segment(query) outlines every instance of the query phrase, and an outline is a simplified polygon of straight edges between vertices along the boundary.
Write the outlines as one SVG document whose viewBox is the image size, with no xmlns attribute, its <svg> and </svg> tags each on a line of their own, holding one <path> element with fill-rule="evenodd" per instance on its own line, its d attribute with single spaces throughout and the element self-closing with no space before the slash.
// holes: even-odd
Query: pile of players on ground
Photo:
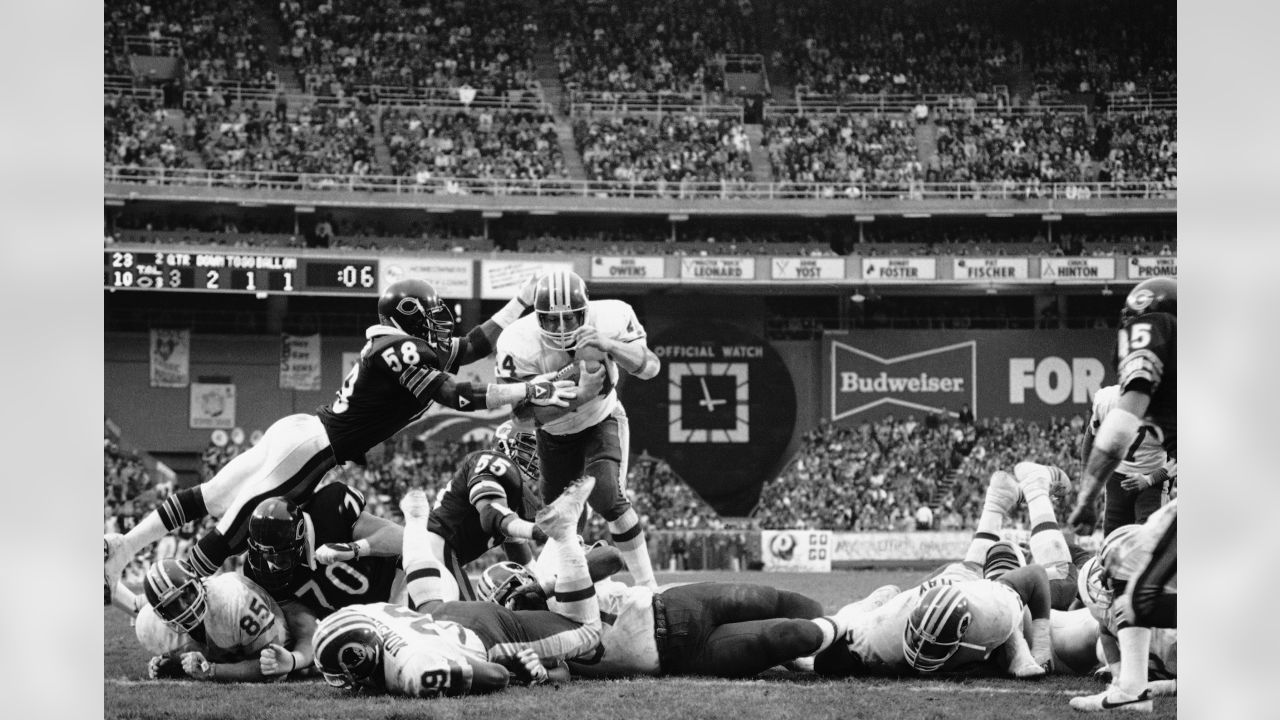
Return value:
<svg viewBox="0 0 1280 720">
<path fill-rule="evenodd" d="M 1111 675 L 1108 690 L 1070 701 L 1077 710 L 1151 709 L 1151 696 L 1176 691 L 1176 499 L 1160 506 L 1176 472 L 1176 426 L 1161 414 L 1174 386 L 1174 363 L 1141 362 L 1171 351 L 1176 331 L 1176 285 L 1164 278 L 1143 282 L 1128 297 L 1121 382 L 1136 388 L 1096 398 L 1086 476 L 1068 523 L 1090 527 L 1101 478 L 1107 480 L 1107 531 L 1098 555 L 1069 544 L 1057 521 L 1052 495 L 1072 481 L 1057 467 L 1024 461 L 990 475 L 980 519 L 964 559 L 943 566 L 910 589 L 887 585 L 826 615 L 820 603 L 799 593 L 748 583 L 656 584 L 638 517 L 618 486 L 620 408 L 614 389 L 619 369 L 647 381 L 659 373 L 633 309 L 619 300 L 589 301 L 581 277 L 557 270 L 527 282 L 507 306 L 462 338 L 454 338 L 452 316 L 433 289 L 417 279 L 393 283 L 378 301 L 380 322 L 333 402 L 313 414 L 293 414 L 274 423 L 254 448 L 237 456 L 206 483 L 174 493 L 126 534 L 104 534 L 104 575 L 109 602 L 136 616 L 137 637 L 151 654 L 149 677 L 241 682 L 318 674 L 336 688 L 424 697 L 467 695 L 582 676 L 689 675 L 747 678 L 777 666 L 824 676 L 992 674 L 1032 679 L 1050 672 Z M 420 489 L 402 496 L 403 526 L 367 512 L 363 494 L 325 476 L 337 463 L 355 460 L 437 401 L 458 407 L 514 406 L 513 419 L 498 428 L 493 446 L 469 454 L 433 505 Z M 163 559 L 146 569 L 140 596 L 120 582 L 121 569 L 138 551 L 185 524 L 206 515 L 219 520 L 181 559 Z M 491 353 L 510 383 L 481 385 L 453 380 L 450 370 Z M 586 506 L 607 518 L 611 543 L 585 547 L 577 532 Z M 1026 550 L 1000 539 L 1003 523 L 1025 501 L 1032 530 Z M 501 542 L 509 560 L 486 569 L 473 589 L 465 566 Z M 218 572 L 225 560 L 245 552 L 244 572 Z M 1160 432 L 1138 432 L 1136 412 L 1160 422 Z M 625 566 L 636 581 L 631 587 L 610 578 Z M 1135 367 L 1143 371 L 1146 384 L 1124 383 Z M 1136 393 L 1152 402 L 1132 405 Z"/>
</svg>

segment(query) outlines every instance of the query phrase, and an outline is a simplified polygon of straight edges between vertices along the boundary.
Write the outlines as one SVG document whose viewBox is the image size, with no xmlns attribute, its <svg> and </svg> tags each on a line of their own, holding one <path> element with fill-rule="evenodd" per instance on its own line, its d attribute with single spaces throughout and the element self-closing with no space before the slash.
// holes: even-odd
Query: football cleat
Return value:
<svg viewBox="0 0 1280 720">
<path fill-rule="evenodd" d="M 576 535 L 577 525 L 587 499 L 594 487 L 596 481 L 593 476 L 585 475 L 568 486 L 561 495 L 538 511 L 535 523 L 551 538 L 564 541 L 572 538 Z"/>
<path fill-rule="evenodd" d="M 409 491 L 401 498 L 399 506 L 407 522 L 411 519 L 425 523 L 429 516 L 431 503 L 422 489 L 414 489 Z"/>
<path fill-rule="evenodd" d="M 1150 691 L 1146 690 L 1136 697 L 1123 692 L 1119 687 L 1113 684 L 1102 692 L 1094 695 L 1072 697 L 1069 702 L 1070 707 L 1078 711 L 1087 712 L 1094 712 L 1116 710 L 1142 712 L 1152 712 L 1153 704 Z"/>
<path fill-rule="evenodd" d="M 107 604 L 110 604 L 110 599 L 114 593 L 115 585 L 119 581 L 130 558 L 125 553 L 125 536 L 118 533 L 104 534 L 104 592 Z"/>
<path fill-rule="evenodd" d="M 1021 495 L 1018 483 L 1013 474 L 1002 470 L 997 470 L 991 475 L 985 497 L 984 510 L 994 510 L 1008 516 L 1015 510 L 1020 499 Z"/>
</svg>

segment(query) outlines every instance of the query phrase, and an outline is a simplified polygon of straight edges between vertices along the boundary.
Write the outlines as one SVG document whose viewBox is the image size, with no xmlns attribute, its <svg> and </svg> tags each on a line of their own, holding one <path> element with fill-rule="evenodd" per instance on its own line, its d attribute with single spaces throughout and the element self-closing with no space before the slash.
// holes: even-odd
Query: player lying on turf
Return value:
<svg viewBox="0 0 1280 720">
<path fill-rule="evenodd" d="M 222 573 L 207 579 L 195 576 L 174 559 L 165 559 L 150 565 L 145 574 L 143 595 L 136 595 L 121 584 L 117 589 L 115 605 L 136 614 L 135 627 L 138 640 L 153 656 L 148 665 L 148 676 L 153 679 L 168 678 L 226 681 L 257 681 L 271 678 L 262 670 L 260 652 L 272 645 L 291 651 L 298 637 L 311 644 L 306 628 L 290 623 L 278 604 L 259 586 L 238 573 Z"/>
<path fill-rule="evenodd" d="M 554 661 L 581 654 L 598 644 L 600 623 L 599 609 L 580 543 L 569 542 L 595 481 L 589 476 L 571 485 L 558 499 L 538 512 L 537 523 L 551 540 L 559 542 L 556 554 L 558 577 L 551 611 L 514 611 L 488 602 L 445 601 L 425 593 L 440 585 L 417 583 L 431 553 L 425 548 L 430 505 L 422 491 L 410 492 L 400 503 L 406 519 L 404 557 L 408 578 L 409 608 L 387 604 L 357 605 L 340 610 L 322 621 L 315 632 L 316 662 L 322 674 L 332 685 L 420 697 L 452 696 L 501 690 L 514 678 L 535 684 L 549 679 L 542 657 Z"/>
<path fill-rule="evenodd" d="M 629 586 L 609 578 L 624 567 L 618 549 L 603 545 L 590 551 L 590 576 L 595 579 L 602 623 L 599 646 L 588 653 L 568 659 L 568 668 L 574 676 L 595 677 L 694 675 L 734 678 L 751 677 L 770 668 L 821 652 L 845 631 L 841 616 L 824 616 L 820 603 L 804 595 L 759 584 L 706 582 L 663 587 L 656 592 L 646 586 Z M 550 542 L 533 569 L 505 562 L 487 569 L 479 582 L 483 596 L 497 604 L 515 608 L 542 607 L 551 596 L 557 570 L 547 561 L 555 547 Z"/>
</svg>

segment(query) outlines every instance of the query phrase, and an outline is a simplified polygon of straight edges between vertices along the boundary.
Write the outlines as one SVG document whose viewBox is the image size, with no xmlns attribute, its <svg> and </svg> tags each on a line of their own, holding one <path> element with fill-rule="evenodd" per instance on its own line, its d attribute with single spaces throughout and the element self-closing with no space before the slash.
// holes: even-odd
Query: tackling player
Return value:
<svg viewBox="0 0 1280 720">
<path fill-rule="evenodd" d="M 509 420 L 495 430 L 493 447 L 467 455 L 430 512 L 427 524 L 426 548 L 431 553 L 414 573 L 420 595 L 448 601 L 477 599 L 464 567 L 501 542 L 509 560 L 525 564 L 533 559 L 528 541 L 545 542 L 547 537 L 532 520 L 542 503 L 537 486 L 539 473 L 536 440 L 532 433 L 523 431 Z"/>
<path fill-rule="evenodd" d="M 294 414 L 273 422 L 259 443 L 232 459 L 210 481 L 174 493 L 125 535 L 105 534 L 104 572 L 106 588 L 114 588 L 126 563 L 139 551 L 187 522 L 211 515 L 218 519 L 215 529 L 203 536 L 189 552 L 189 566 L 201 576 L 213 575 L 227 558 L 245 550 L 249 517 L 262 499 L 279 496 L 297 502 L 305 501 L 332 467 L 349 461 L 363 464 L 365 452 L 416 420 L 436 402 L 465 412 L 510 405 L 526 400 L 536 406 L 565 405 L 577 394 L 569 381 L 535 380 L 514 385 L 459 382 L 453 374 L 460 366 L 490 354 L 498 334 L 534 303 L 532 280 L 496 314 L 462 338 L 453 337 L 455 322 L 450 310 L 431 285 L 412 278 L 391 284 L 378 299 L 379 324 L 368 328 L 359 362 L 348 372 L 334 400 L 313 414 Z"/>
<path fill-rule="evenodd" d="M 1104 481 L 1118 466 L 1145 426 L 1159 430 L 1164 450 L 1176 461 L 1177 454 L 1177 397 L 1176 330 L 1177 284 L 1172 278 L 1151 278 L 1136 285 L 1126 298 L 1117 345 L 1117 373 L 1121 396 L 1114 409 L 1104 417 L 1085 468 L 1081 490 L 1069 521 L 1082 535 L 1092 530 L 1095 520 L 1094 503 Z M 1135 631 L 1120 634 L 1120 650 L 1124 657 L 1145 658 L 1148 654 L 1150 632 L 1137 630 L 1154 627 L 1176 627 L 1176 593 L 1165 592 L 1168 582 L 1176 578 L 1176 503 L 1168 504 L 1146 521 L 1161 536 L 1152 543 L 1150 554 L 1128 583 L 1117 603 Z M 1071 699 L 1073 709 L 1093 711 L 1127 706 L 1150 707 L 1144 663 L 1122 663 L 1121 678 L 1102 693 Z"/>
<path fill-rule="evenodd" d="M 585 281 L 572 271 L 555 271 L 538 277 L 533 299 L 534 313 L 511 324 L 497 340 L 497 377 L 509 382 L 532 381 L 548 374 L 558 377 L 578 376 L 578 397 L 567 405 L 552 409 L 516 407 L 517 418 L 532 416 L 538 424 L 537 439 L 544 502 L 557 497 L 570 482 L 586 473 L 598 479 L 588 504 L 606 520 L 612 537 L 636 583 L 656 588 L 644 530 L 624 491 L 629 445 L 628 419 L 615 391 L 621 370 L 642 380 L 654 378 L 660 370 L 659 358 L 647 347 L 645 331 L 631 306 L 622 300 L 589 300 Z"/>
<path fill-rule="evenodd" d="M 153 656 L 148 665 L 148 676 L 153 679 L 189 677 L 196 680 L 251 681 L 270 679 L 260 668 L 260 651 L 269 646 L 292 647 L 296 637 L 279 605 L 259 586 L 238 573 L 222 573 L 207 579 L 190 574 L 177 560 L 166 559 L 150 565 L 145 574 L 143 595 L 137 596 L 121 585 L 116 592 L 116 605 L 136 614 L 135 629 L 138 640 Z"/>
</svg>

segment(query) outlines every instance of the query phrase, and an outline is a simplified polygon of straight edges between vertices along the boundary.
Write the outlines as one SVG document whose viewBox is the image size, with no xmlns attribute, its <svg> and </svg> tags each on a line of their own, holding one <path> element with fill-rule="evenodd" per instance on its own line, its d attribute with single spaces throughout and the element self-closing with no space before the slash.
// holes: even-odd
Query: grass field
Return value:
<svg viewBox="0 0 1280 720">
<path fill-rule="evenodd" d="M 199 683 L 192 681 L 146 681 L 147 654 L 136 641 L 126 616 L 113 608 L 104 609 L 105 718 L 163 718 L 173 720 L 208 720 L 266 718 L 277 720 L 440 718 L 584 720 L 599 718 L 733 718 L 737 720 L 814 720 L 843 718 L 883 718 L 999 720 L 1085 717 L 1067 707 L 1069 696 L 1097 692 L 1102 686 L 1089 678 L 1056 676 L 1037 681 L 981 679 L 959 681 L 862 679 L 827 681 L 813 675 L 770 672 L 753 681 L 688 678 L 643 679 L 620 681 L 577 681 L 562 686 L 518 687 L 494 695 L 429 701 L 379 697 L 350 697 L 332 690 L 319 680 L 260 685 Z M 699 572 L 658 574 L 661 583 L 709 580 L 763 583 L 807 593 L 831 611 L 887 582 L 906 586 L 919 580 L 920 571 L 864 570 L 814 574 Z M 1157 698 L 1153 718 L 1176 718 L 1176 698 Z"/>
</svg>

